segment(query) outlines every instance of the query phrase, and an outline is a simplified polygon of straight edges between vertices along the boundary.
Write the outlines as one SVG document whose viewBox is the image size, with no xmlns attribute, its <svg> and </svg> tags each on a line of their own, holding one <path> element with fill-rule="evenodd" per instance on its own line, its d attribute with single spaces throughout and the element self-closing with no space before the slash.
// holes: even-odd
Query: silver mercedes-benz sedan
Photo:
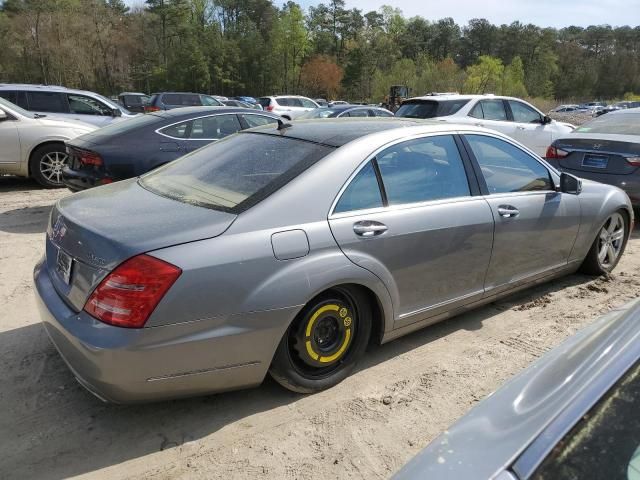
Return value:
<svg viewBox="0 0 640 480">
<path fill-rule="evenodd" d="M 33 272 L 42 318 L 50 338 L 79 381 L 100 398 L 115 402 L 132 402 L 216 392 L 261 384 L 267 372 L 285 387 L 298 392 L 315 392 L 335 385 L 351 372 L 371 340 L 382 343 L 538 282 L 579 270 L 595 275 L 613 270 L 623 252 L 634 220 L 629 197 L 619 188 L 562 175 L 526 148 L 501 134 L 480 128 L 394 119 L 335 119 L 264 126 L 233 135 L 141 177 L 112 184 L 62 199 L 53 209 L 47 233 L 45 256 Z"/>
</svg>

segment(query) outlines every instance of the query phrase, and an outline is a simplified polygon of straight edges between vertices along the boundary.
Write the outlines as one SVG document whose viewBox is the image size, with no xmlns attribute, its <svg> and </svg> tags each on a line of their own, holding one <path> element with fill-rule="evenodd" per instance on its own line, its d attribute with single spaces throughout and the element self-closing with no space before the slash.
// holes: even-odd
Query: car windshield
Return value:
<svg viewBox="0 0 640 480">
<path fill-rule="evenodd" d="M 0 98 L 0 107 L 6 107 L 15 112 L 26 117 L 31 118 L 36 118 L 37 115 L 22 108 L 8 101 L 1 97 Z M 41 114 L 37 116 L 42 116 Z"/>
<path fill-rule="evenodd" d="M 576 129 L 575 132 L 580 133 L 609 134 L 632 135 L 640 135 L 640 111 L 631 113 L 610 113 L 597 118 L 586 123 Z"/>
<path fill-rule="evenodd" d="M 323 118 L 327 118 L 337 111 L 330 108 L 318 108 L 307 112 L 299 116 L 298 119 L 306 119 Z"/>
<path fill-rule="evenodd" d="M 218 142 L 204 147 L 140 178 L 140 185 L 153 193 L 193 205 L 235 213 L 240 213 L 259 202 L 280 188 L 316 162 L 331 152 L 333 148 L 304 141 L 273 135 L 254 132 L 245 132 L 228 137 Z"/>
<path fill-rule="evenodd" d="M 462 99 L 458 100 L 443 100 L 439 101 L 433 100 L 409 100 L 402 103 L 396 114 L 397 117 L 413 118 L 421 118 L 421 119 L 445 116 L 451 115 L 459 111 L 469 100 L 467 99 Z"/>
</svg>

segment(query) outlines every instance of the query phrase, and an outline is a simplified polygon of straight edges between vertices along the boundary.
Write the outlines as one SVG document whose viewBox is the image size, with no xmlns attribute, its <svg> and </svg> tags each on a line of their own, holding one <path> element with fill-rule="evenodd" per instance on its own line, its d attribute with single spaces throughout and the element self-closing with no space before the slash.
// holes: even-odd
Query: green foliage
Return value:
<svg viewBox="0 0 640 480">
<path fill-rule="evenodd" d="M 490 92 L 544 99 L 583 100 L 595 98 L 621 98 L 629 92 L 640 92 L 640 27 L 569 27 L 558 30 L 518 22 L 497 26 L 484 19 L 473 19 L 461 27 L 451 19 L 405 18 L 400 10 L 389 5 L 370 12 L 346 8 L 345 0 L 326 0 L 305 11 L 296 2 L 276 3 L 272 0 L 147 0 L 142 8 L 126 0 L 0 0 L 0 35 L 6 48 L 0 49 L 0 82 L 58 83 L 112 94 L 124 90 L 191 90 L 230 95 L 244 94 L 309 93 L 325 90 L 358 101 L 382 101 L 390 85 L 407 84 L 416 95 L 432 91 Z M 324 59 L 309 66 L 303 83 L 303 67 L 318 58 Z M 332 73 L 324 76 L 318 65 L 326 65 Z"/>
</svg>

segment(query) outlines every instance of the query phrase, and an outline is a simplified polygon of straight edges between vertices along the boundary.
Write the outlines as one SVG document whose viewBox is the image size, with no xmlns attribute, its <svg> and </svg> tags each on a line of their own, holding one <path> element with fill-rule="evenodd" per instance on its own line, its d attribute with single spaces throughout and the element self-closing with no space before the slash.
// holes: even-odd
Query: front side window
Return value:
<svg viewBox="0 0 640 480">
<path fill-rule="evenodd" d="M 70 112 L 76 114 L 82 114 L 93 115 L 108 116 L 112 116 L 112 110 L 102 103 L 88 96 L 75 94 L 68 94 L 68 99 Z"/>
<path fill-rule="evenodd" d="M 313 102 L 307 99 L 303 98 L 300 99 L 301 105 L 305 108 L 317 108 L 317 105 Z"/>
<path fill-rule="evenodd" d="M 375 172 L 372 162 L 368 162 L 353 179 L 349 185 L 345 190 L 336 205 L 334 212 L 337 213 L 353 211 L 374 208 L 383 206 L 381 194 Z"/>
<path fill-rule="evenodd" d="M 242 117 L 249 127 L 249 128 L 261 126 L 271 124 L 277 123 L 277 119 L 270 117 L 262 115 L 247 114 L 243 114 Z"/>
<path fill-rule="evenodd" d="M 536 111 L 527 105 L 521 102 L 510 100 L 508 102 L 512 112 L 513 116 L 513 121 L 521 123 L 542 123 L 542 118 L 540 114 Z"/>
<path fill-rule="evenodd" d="M 27 93 L 28 102 L 29 106 L 29 110 L 56 113 L 69 113 L 69 106 L 65 94 L 56 92 L 40 92 L 32 91 Z"/>
<path fill-rule="evenodd" d="M 242 130 L 240 124 L 235 114 L 231 115 L 218 115 L 195 119 L 193 120 L 189 139 L 220 139 Z"/>
<path fill-rule="evenodd" d="M 383 110 L 379 109 L 381 110 L 373 110 L 375 116 L 378 117 L 391 117 L 395 116 L 391 112 Z"/>
<path fill-rule="evenodd" d="M 219 101 L 213 97 L 206 95 L 202 95 L 201 97 L 202 101 L 202 105 L 209 106 L 223 106 L 223 104 Z"/>
<path fill-rule="evenodd" d="M 235 213 L 239 213 L 249 208 L 267 197 L 334 150 L 335 148 L 281 136 L 246 132 L 232 136 L 199 149 L 142 177 L 139 182 L 142 187 L 154 193 L 188 204 Z"/>
<path fill-rule="evenodd" d="M 340 116 L 355 117 L 368 117 L 368 110 L 362 109 L 354 109 L 356 110 L 351 110 Z"/>
<path fill-rule="evenodd" d="M 511 192 L 544 191 L 553 190 L 549 172 L 546 167 L 526 152 L 503 140 L 493 137 L 481 135 L 465 135 L 481 170 L 490 194 L 494 194 Z"/>
<path fill-rule="evenodd" d="M 471 195 L 464 166 L 454 139 L 449 135 L 422 138 L 401 143 L 386 149 L 377 156 L 377 161 L 389 205 L 405 204 Z"/>
<path fill-rule="evenodd" d="M 640 399 L 640 364 L 636 364 L 626 374 L 573 428 L 565 438 L 558 443 L 531 478 L 537 480 L 607 479 L 612 480 L 640 480 L 640 416 L 637 409 Z"/>
</svg>

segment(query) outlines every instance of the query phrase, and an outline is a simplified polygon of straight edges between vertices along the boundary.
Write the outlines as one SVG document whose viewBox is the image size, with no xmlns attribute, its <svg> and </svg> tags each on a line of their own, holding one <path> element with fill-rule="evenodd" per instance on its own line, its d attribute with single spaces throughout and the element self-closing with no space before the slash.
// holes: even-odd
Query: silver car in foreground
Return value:
<svg viewBox="0 0 640 480">
<path fill-rule="evenodd" d="M 640 320 L 640 299 L 624 307 L 613 310 L 548 353 L 479 404 L 435 440 L 394 476 L 394 480 L 444 479 L 487 480 L 536 480 L 605 479 L 636 480 L 640 478 Z"/>
<path fill-rule="evenodd" d="M 264 126 L 233 135 L 141 177 L 101 187 L 60 200 L 52 212 L 46 240 L 46 255 L 35 269 L 35 285 L 44 324 L 51 339 L 81 383 L 104 400 L 127 402 L 209 393 L 261 384 L 267 372 L 285 387 L 298 392 L 315 392 L 337 384 L 353 370 L 370 341 L 385 342 L 535 283 L 579 270 L 598 275 L 614 268 L 624 250 L 634 218 L 629 199 L 621 189 L 560 174 L 533 153 L 503 135 L 481 128 L 395 119 L 335 119 Z"/>
</svg>

